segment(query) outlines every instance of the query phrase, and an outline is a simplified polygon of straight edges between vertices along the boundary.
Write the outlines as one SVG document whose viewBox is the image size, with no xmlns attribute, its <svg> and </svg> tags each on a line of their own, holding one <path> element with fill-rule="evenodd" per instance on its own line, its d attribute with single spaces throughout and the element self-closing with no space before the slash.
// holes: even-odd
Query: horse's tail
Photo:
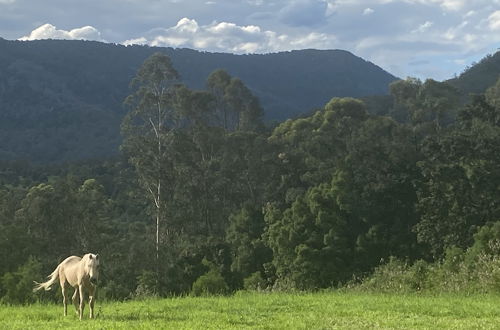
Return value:
<svg viewBox="0 0 500 330">
<path fill-rule="evenodd" d="M 42 288 L 47 291 L 51 289 L 51 287 L 56 281 L 59 277 L 59 271 L 60 265 L 58 265 L 56 269 L 48 276 L 48 281 L 41 283 L 39 283 L 35 281 L 33 282 L 36 284 L 34 288 L 33 287 L 33 292 L 35 292 L 41 290 Z"/>
</svg>

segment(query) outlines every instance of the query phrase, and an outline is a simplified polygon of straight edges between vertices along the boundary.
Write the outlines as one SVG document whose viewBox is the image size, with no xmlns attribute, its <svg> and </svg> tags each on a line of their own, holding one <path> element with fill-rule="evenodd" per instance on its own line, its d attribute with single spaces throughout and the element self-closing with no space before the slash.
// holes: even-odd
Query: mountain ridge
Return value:
<svg viewBox="0 0 500 330">
<path fill-rule="evenodd" d="M 170 56 L 174 66 L 180 74 L 182 82 L 192 89 L 204 89 L 207 76 L 214 70 L 221 68 L 244 82 L 260 100 L 265 112 L 265 119 L 280 121 L 296 116 L 322 106 L 334 96 L 358 97 L 388 93 L 388 85 L 397 78 L 374 64 L 343 50 L 299 50 L 266 54 L 249 54 L 241 55 L 205 52 L 184 48 L 169 48 L 134 45 L 128 46 L 91 41 L 57 40 L 15 41 L 0 39 L 0 138 L 10 143 L 0 147 L 0 160 L 21 158 L 48 161 L 71 160 L 98 157 L 115 153 L 120 142 L 119 124 L 125 112 L 122 102 L 130 92 L 129 83 L 144 60 L 158 50 Z"/>
<path fill-rule="evenodd" d="M 500 76 L 500 51 L 484 56 L 478 63 L 474 63 L 469 67 L 468 67 L 457 77 L 445 81 L 458 89 L 465 94 L 474 94 L 483 93 L 490 87 L 496 83 Z"/>
</svg>

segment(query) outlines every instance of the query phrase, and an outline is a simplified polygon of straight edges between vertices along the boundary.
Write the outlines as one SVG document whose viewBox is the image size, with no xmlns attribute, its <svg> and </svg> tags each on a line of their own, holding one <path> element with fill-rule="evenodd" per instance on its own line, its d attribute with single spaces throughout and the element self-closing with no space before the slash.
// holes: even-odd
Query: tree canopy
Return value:
<svg viewBox="0 0 500 330">
<path fill-rule="evenodd" d="M 54 299 L 44 294 L 33 296 L 29 283 L 43 278 L 67 255 L 98 251 L 103 259 L 102 295 L 112 300 L 155 295 L 163 296 L 212 291 L 222 293 L 243 289 L 311 290 L 341 286 L 369 275 L 382 264 L 395 258 L 416 266 L 433 263 L 439 267 L 453 267 L 450 255 L 465 259 L 484 253 L 495 254 L 500 217 L 500 110 L 497 100 L 497 83 L 464 105 L 453 86 L 431 80 L 406 79 L 390 85 L 392 101 L 383 112 L 370 113 L 370 103 L 358 99 L 333 97 L 309 116 L 287 120 L 273 127 L 264 125 L 259 101 L 242 79 L 220 69 L 208 74 L 204 88 L 194 89 L 184 84 L 173 63 L 166 54 L 153 54 L 138 70 L 126 101 L 128 112 L 122 123 L 123 140 L 121 157 L 58 165 L 45 166 L 21 162 L 0 162 L 0 296 L 3 302 L 16 303 Z"/>
</svg>

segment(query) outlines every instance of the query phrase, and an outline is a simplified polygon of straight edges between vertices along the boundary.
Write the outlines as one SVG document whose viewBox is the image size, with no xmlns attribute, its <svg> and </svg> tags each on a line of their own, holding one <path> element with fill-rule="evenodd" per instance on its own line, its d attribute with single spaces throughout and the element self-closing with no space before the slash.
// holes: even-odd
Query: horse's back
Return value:
<svg viewBox="0 0 500 330">
<path fill-rule="evenodd" d="M 67 281 L 70 285 L 74 287 L 78 284 L 78 280 L 80 269 L 80 262 L 82 258 L 77 256 L 71 256 L 62 261 L 60 266 L 60 277 Z"/>
<path fill-rule="evenodd" d="M 70 256 L 61 262 L 61 265 L 70 266 L 76 264 L 80 262 L 82 258 L 77 256 Z"/>
</svg>

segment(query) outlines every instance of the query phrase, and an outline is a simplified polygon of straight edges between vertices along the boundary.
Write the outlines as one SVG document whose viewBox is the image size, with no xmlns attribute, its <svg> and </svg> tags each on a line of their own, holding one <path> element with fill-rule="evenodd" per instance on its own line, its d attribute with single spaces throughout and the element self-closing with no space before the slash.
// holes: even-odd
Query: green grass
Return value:
<svg viewBox="0 0 500 330">
<path fill-rule="evenodd" d="M 270 294 L 244 293 L 229 297 L 196 298 L 192 297 L 124 302 L 97 302 L 96 308 L 97 316 L 95 320 L 86 319 L 80 322 L 72 309 L 67 317 L 62 316 L 63 309 L 61 305 L 0 306 L 0 329 L 48 329 L 63 328 L 96 329 L 264 329 L 363 329 L 371 328 L 396 329 L 500 329 L 500 297 L 491 295 L 471 296 L 445 295 L 406 295 L 376 294 L 349 292 L 325 292 L 311 294 L 286 294 L 274 293 Z"/>
</svg>

